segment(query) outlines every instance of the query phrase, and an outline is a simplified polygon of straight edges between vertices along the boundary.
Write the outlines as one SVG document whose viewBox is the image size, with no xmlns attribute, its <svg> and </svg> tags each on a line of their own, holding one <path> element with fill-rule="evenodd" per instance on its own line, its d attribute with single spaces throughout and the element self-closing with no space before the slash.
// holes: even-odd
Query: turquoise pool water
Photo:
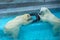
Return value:
<svg viewBox="0 0 60 40">
<path fill-rule="evenodd" d="M 50 24 L 42 22 L 38 22 L 24 26 L 21 27 L 21 30 L 19 36 L 20 36 L 19 40 L 60 40 L 58 36 L 56 37 L 53 36 L 52 27 Z M 5 36 L 3 32 L 4 28 L 4 25 L 10 20 L 14 18 L 15 17 L 4 17 L 6 18 L 1 18 L 0 21 L 0 40 L 12 40 L 12 39 L 8 37 L 6 35 Z M 57 9 L 50 9 L 52 13 L 58 17 L 59 19 L 60 17 L 60 9 L 59 8 Z"/>
</svg>

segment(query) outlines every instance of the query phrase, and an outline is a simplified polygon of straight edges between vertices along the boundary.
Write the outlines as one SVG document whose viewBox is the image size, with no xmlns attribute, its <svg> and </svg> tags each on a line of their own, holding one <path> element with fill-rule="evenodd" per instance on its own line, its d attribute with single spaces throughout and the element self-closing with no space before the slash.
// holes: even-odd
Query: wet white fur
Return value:
<svg viewBox="0 0 60 40">
<path fill-rule="evenodd" d="M 53 29 L 54 35 L 57 35 L 58 32 L 60 32 L 60 19 L 55 16 L 55 15 L 51 13 L 49 9 L 45 7 L 41 7 L 41 11 L 40 9 L 41 15 L 40 14 L 41 21 L 46 22 L 47 22 L 53 25 Z"/>
<path fill-rule="evenodd" d="M 7 22 L 7 23 L 4 28 L 4 33 L 8 34 L 7 35 L 11 34 L 11 37 L 16 38 L 18 37 L 19 30 L 21 26 L 22 25 L 26 25 L 32 22 L 34 20 L 28 20 L 32 18 L 31 17 L 29 14 L 25 14 L 23 15 L 17 16 L 17 17 Z"/>
</svg>

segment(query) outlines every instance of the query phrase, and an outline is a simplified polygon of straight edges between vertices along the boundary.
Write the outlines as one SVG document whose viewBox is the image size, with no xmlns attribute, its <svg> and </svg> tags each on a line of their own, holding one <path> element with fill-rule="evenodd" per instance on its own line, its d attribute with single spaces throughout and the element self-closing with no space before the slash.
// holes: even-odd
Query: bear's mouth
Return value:
<svg viewBox="0 0 60 40">
<path fill-rule="evenodd" d="M 32 20 L 32 18 L 30 18 L 26 21 L 28 21 Z"/>
</svg>

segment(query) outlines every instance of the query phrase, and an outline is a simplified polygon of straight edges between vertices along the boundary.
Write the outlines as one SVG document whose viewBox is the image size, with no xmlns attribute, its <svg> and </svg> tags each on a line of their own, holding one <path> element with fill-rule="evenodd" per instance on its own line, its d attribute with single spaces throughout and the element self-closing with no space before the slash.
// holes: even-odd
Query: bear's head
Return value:
<svg viewBox="0 0 60 40">
<path fill-rule="evenodd" d="M 31 18 L 30 14 L 25 14 L 22 16 L 24 20 L 28 21 L 32 19 Z"/>
<path fill-rule="evenodd" d="M 29 15 L 31 14 L 26 14 L 22 15 L 22 17 L 23 21 L 22 19 L 23 22 L 23 26 L 24 25 L 31 23 L 33 21 L 31 16 Z"/>
<path fill-rule="evenodd" d="M 50 12 L 48 8 L 44 7 L 41 7 L 40 14 L 39 14 L 41 22 L 42 21 L 47 22 L 48 20 L 51 16 L 50 17 Z"/>
</svg>

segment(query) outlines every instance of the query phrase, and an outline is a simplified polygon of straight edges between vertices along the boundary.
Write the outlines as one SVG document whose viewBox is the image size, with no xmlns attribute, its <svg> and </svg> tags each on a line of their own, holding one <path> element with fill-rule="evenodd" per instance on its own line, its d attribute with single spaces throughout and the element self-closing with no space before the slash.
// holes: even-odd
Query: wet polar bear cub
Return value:
<svg viewBox="0 0 60 40">
<path fill-rule="evenodd" d="M 50 12 L 48 8 L 44 7 L 41 7 L 40 13 L 39 17 L 40 15 L 41 21 L 46 22 L 47 22 L 53 25 L 53 31 L 54 35 L 57 35 L 60 31 L 60 19 L 55 16 L 55 15 Z"/>
<path fill-rule="evenodd" d="M 4 33 L 8 34 L 6 35 L 11 35 L 11 37 L 16 38 L 18 37 L 19 30 L 21 26 L 22 25 L 26 25 L 32 22 L 34 20 L 31 20 L 31 16 L 29 14 L 26 14 L 18 16 L 10 21 L 9 20 L 5 26 L 4 31 Z"/>
</svg>

